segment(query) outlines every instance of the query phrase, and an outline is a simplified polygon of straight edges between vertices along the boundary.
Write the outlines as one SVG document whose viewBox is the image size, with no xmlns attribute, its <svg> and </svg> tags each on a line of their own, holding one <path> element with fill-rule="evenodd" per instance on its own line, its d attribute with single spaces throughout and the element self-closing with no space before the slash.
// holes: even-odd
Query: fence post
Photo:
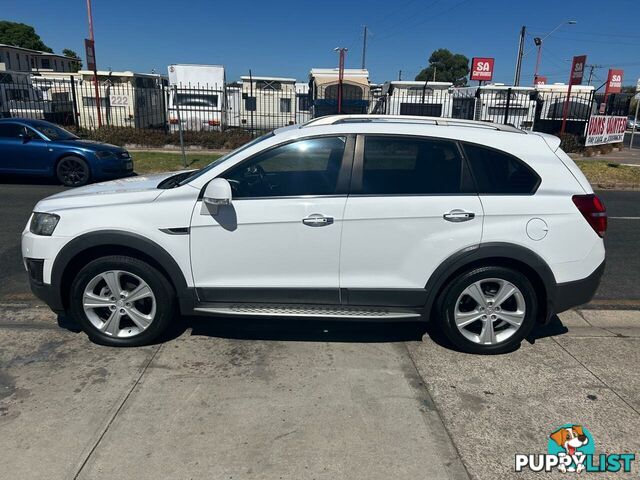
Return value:
<svg viewBox="0 0 640 480">
<path fill-rule="evenodd" d="M 178 121 L 179 131 L 179 137 L 181 149 L 183 163 L 183 167 L 186 168 L 187 166 L 186 156 L 185 152 L 183 134 L 183 129 L 181 120 L 180 109 L 178 100 L 177 95 L 177 85 L 173 85 L 174 93 L 174 103 L 176 108 L 176 112 Z"/>
<path fill-rule="evenodd" d="M 634 136 L 637 129 L 638 116 L 638 112 L 640 104 L 640 99 L 636 99 L 636 105 L 634 121 L 634 125 L 632 130 L 630 142 L 630 147 L 629 145 L 630 150 L 633 149 Z"/>
<path fill-rule="evenodd" d="M 508 87 L 507 92 L 507 96 L 505 108 L 505 113 L 504 122 L 503 122 L 506 126 L 508 123 L 509 114 L 510 108 L 510 100 L 512 89 Z"/>
<path fill-rule="evenodd" d="M 78 109 L 76 92 L 75 81 L 74 77 L 72 74 L 70 77 L 72 100 L 73 114 L 74 124 L 78 130 L 80 130 L 80 126 Z"/>
<path fill-rule="evenodd" d="M 163 124 L 163 128 L 165 132 L 165 134 L 169 132 L 169 126 L 167 116 L 166 90 L 164 85 L 161 85 L 161 90 L 162 108 Z"/>
</svg>

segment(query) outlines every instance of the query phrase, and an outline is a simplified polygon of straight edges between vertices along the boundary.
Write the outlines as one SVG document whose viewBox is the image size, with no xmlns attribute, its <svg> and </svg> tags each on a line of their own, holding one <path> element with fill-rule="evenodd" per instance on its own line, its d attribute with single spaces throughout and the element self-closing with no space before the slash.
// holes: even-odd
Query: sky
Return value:
<svg viewBox="0 0 640 480">
<path fill-rule="evenodd" d="M 404 80 L 411 79 L 425 66 L 432 51 L 438 48 L 446 48 L 469 57 L 495 57 L 494 82 L 512 83 L 520 28 L 527 26 L 526 45 L 521 84 L 531 84 L 535 65 L 534 36 L 542 37 L 564 22 L 575 19 L 576 25 L 564 24 L 544 42 L 540 72 L 550 82 L 567 82 L 571 56 L 587 54 L 587 65 L 595 65 L 593 83 L 597 86 L 605 82 L 608 67 L 624 68 L 624 85 L 634 85 L 640 74 L 640 34 L 637 2 L 609 0 L 556 1 L 548 0 L 525 1 L 521 0 L 368 0 L 364 1 L 328 0 L 317 2 L 282 0 L 277 1 L 153 0 L 93 0 L 94 24 L 98 69 L 167 73 L 167 65 L 174 63 L 222 64 L 226 67 L 228 80 L 235 80 L 252 70 L 253 75 L 294 77 L 306 82 L 310 68 L 336 67 L 339 59 L 334 47 L 347 47 L 346 68 L 361 68 L 364 24 L 369 28 L 366 63 L 372 81 L 378 83 L 398 79 L 400 69 Z M 59 53 L 65 48 L 73 49 L 84 58 L 83 40 L 88 34 L 86 0 L 0 0 L 0 19 L 32 24 L 45 43 Z"/>
</svg>

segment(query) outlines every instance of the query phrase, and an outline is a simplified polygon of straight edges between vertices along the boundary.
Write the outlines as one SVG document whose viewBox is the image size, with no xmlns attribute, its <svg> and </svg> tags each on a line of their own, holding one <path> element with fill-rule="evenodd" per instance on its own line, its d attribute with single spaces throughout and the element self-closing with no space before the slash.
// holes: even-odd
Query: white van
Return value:
<svg viewBox="0 0 640 480">
<path fill-rule="evenodd" d="M 4 64 L 0 64 L 0 118 L 5 117 L 15 117 L 37 119 L 44 119 L 44 104 L 42 96 L 40 92 L 34 88 L 28 73 L 11 71 L 2 68 Z"/>
</svg>

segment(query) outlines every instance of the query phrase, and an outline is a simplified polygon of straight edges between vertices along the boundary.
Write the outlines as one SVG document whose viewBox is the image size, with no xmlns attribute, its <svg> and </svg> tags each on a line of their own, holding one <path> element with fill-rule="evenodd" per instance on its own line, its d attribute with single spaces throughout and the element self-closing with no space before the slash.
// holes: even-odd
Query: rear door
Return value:
<svg viewBox="0 0 640 480">
<path fill-rule="evenodd" d="M 340 283 L 344 302 L 355 305 L 422 306 L 426 298 L 425 286 L 432 272 L 447 258 L 466 247 L 480 243 L 482 231 L 483 210 L 466 164 L 456 143 L 452 141 L 426 137 L 362 135 L 357 138 L 352 187 L 345 209 L 340 262 Z"/>
</svg>

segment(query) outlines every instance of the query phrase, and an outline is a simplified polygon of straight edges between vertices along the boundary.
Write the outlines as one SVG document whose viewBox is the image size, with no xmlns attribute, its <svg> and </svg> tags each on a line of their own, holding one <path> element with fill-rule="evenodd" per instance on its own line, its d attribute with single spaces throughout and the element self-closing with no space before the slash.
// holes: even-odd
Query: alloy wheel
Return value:
<svg viewBox="0 0 640 480">
<path fill-rule="evenodd" d="M 109 336 L 122 338 L 135 336 L 145 331 L 152 323 L 155 317 L 157 305 L 155 296 L 151 288 L 141 277 L 123 270 L 109 270 L 95 276 L 85 287 L 82 302 L 85 315 L 95 328 Z"/>
<path fill-rule="evenodd" d="M 62 181 L 67 185 L 73 186 L 84 184 L 88 178 L 88 172 L 86 166 L 81 161 L 71 158 L 66 158 L 61 161 L 58 168 Z"/>
<path fill-rule="evenodd" d="M 519 288 L 509 281 L 498 278 L 487 278 L 475 282 L 465 288 L 458 298 L 455 308 L 454 317 L 456 327 L 465 338 L 477 344 L 486 345 L 492 345 L 503 342 L 516 333 L 521 327 L 526 315 L 526 303 L 523 295 Z"/>
</svg>

